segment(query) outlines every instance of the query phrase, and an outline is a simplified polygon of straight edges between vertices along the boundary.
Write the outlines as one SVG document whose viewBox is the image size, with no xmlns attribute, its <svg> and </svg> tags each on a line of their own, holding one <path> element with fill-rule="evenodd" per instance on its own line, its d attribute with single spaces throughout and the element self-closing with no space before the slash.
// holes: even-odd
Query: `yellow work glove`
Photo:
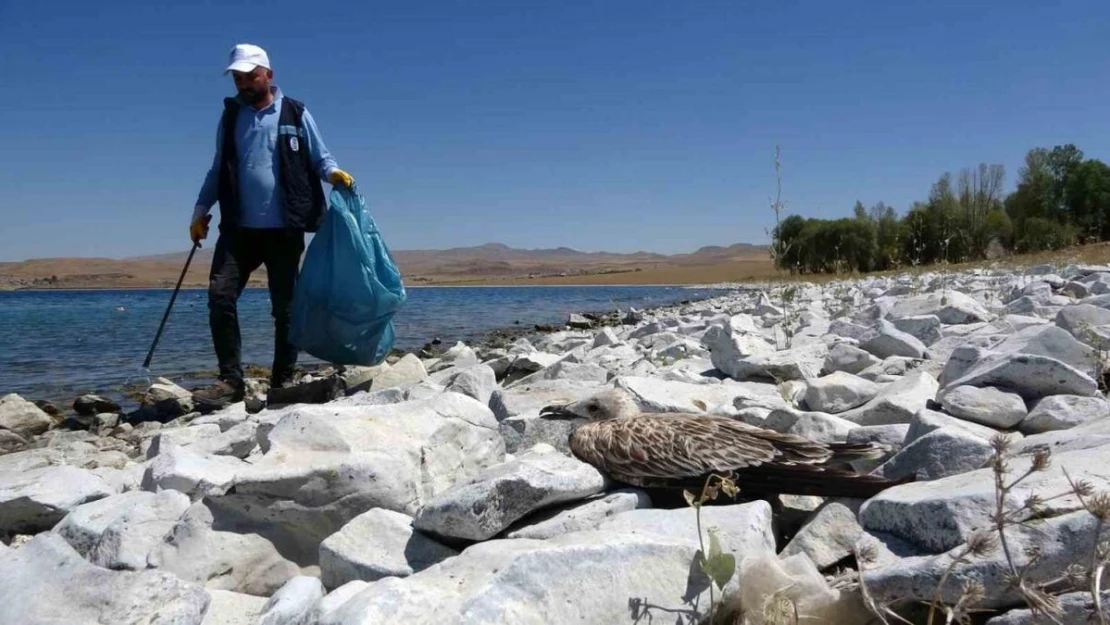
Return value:
<svg viewBox="0 0 1110 625">
<path fill-rule="evenodd" d="M 199 244 L 200 240 L 207 238 L 210 222 L 212 217 L 210 214 L 193 221 L 190 225 L 190 238 L 194 244 Z"/>
<path fill-rule="evenodd" d="M 333 185 L 340 185 L 350 187 L 354 185 L 354 178 L 344 170 L 336 168 L 328 176 L 329 182 Z"/>
</svg>

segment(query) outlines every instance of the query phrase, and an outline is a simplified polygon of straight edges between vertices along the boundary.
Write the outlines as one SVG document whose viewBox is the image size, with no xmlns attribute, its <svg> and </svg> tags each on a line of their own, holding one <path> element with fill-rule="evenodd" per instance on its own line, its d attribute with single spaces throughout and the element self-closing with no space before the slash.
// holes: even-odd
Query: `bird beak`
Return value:
<svg viewBox="0 0 1110 625">
<path fill-rule="evenodd" d="M 582 418 L 567 409 L 570 404 L 558 404 L 556 405 L 549 405 L 540 409 L 540 418 L 551 420 L 569 420 Z"/>
</svg>

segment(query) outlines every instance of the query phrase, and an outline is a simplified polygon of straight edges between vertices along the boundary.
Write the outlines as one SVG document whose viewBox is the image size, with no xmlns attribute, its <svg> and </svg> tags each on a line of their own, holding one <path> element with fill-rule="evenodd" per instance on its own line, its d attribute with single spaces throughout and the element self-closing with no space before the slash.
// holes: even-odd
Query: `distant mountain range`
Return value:
<svg viewBox="0 0 1110 625">
<path fill-rule="evenodd" d="M 517 249 L 498 242 L 479 246 L 432 250 L 391 250 L 408 283 L 438 283 L 596 275 L 764 261 L 769 261 L 767 246 L 738 243 L 727 247 L 708 246 L 686 254 L 667 255 L 642 251 L 630 253 L 584 252 L 567 247 L 544 249 Z M 65 288 L 88 287 L 173 286 L 188 253 L 178 253 L 121 258 L 47 258 L 0 264 L 0 288 L 50 287 Z M 212 253 L 212 241 L 195 254 L 186 282 L 193 286 L 206 284 Z M 256 283 L 265 277 L 260 271 L 254 277 Z"/>
</svg>

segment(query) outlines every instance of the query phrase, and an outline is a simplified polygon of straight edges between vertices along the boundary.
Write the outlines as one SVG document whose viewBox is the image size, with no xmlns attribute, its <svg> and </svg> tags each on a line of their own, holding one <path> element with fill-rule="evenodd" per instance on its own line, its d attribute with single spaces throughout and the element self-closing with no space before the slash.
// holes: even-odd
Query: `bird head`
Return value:
<svg viewBox="0 0 1110 625">
<path fill-rule="evenodd" d="M 634 417 L 640 413 L 640 407 L 633 398 L 626 390 L 618 388 L 609 388 L 580 401 L 546 406 L 540 410 L 540 417 L 547 419 L 585 419 L 589 421 L 598 421 Z"/>
</svg>

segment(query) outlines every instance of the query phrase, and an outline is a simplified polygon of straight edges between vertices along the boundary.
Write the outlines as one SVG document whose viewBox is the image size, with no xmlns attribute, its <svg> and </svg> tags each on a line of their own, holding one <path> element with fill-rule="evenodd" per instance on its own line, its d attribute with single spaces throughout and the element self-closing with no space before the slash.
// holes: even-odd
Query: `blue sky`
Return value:
<svg viewBox="0 0 1110 625">
<path fill-rule="evenodd" d="M 827 218 L 848 215 L 856 199 L 906 209 L 941 173 L 984 162 L 1005 164 L 1009 191 L 1027 148 L 1074 142 L 1089 156 L 1110 161 L 1110 2 L 1095 0 L 980 2 L 803 1 L 797 2 L 518 1 L 317 3 L 165 2 L 0 2 L 0 77 L 4 103 L 0 142 L 0 261 L 52 256 L 121 256 L 188 250 L 187 220 L 211 155 L 221 99 L 234 90 L 222 70 L 234 42 L 254 42 L 269 50 L 277 82 L 288 94 L 306 101 L 339 165 L 355 175 L 389 246 L 400 249 L 464 246 L 496 241 L 524 248 L 568 246 L 583 250 L 683 252 L 705 245 L 766 241 L 774 183 L 774 145 L 782 146 L 784 197 L 790 212 Z"/>
</svg>

